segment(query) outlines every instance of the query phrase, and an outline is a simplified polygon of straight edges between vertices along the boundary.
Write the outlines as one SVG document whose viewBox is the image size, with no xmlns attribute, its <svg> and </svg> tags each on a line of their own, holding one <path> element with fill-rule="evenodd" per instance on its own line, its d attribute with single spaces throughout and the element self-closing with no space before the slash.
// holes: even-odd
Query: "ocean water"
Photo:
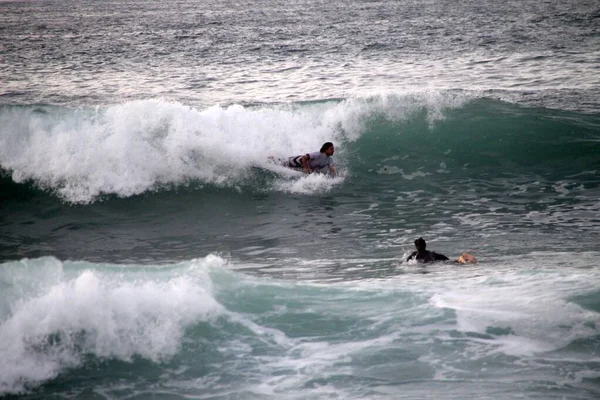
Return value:
<svg viewBox="0 0 600 400">
<path fill-rule="evenodd" d="M 0 399 L 596 399 L 600 397 L 600 7 L 597 1 L 306 1 L 98 0 L 0 1 Z M 311 174 L 297 179 L 260 168 L 268 156 L 285 157 L 318 150 L 323 142 L 334 141 L 339 178 Z M 463 266 L 452 263 L 422 265 L 404 261 L 421 235 L 429 248 L 453 258 L 468 250 L 481 262 Z"/>
</svg>

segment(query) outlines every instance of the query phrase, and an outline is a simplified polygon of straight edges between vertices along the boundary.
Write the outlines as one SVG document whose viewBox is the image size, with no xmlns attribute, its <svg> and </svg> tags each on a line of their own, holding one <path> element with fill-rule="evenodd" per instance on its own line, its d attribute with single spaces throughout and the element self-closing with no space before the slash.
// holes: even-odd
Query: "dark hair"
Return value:
<svg viewBox="0 0 600 400">
<path fill-rule="evenodd" d="M 426 248 L 426 244 L 425 240 L 421 237 L 420 237 L 414 241 L 415 247 L 417 248 L 421 248 L 425 249 Z"/>
<path fill-rule="evenodd" d="M 333 146 L 333 143 L 331 142 L 327 142 L 323 144 L 320 150 L 321 153 L 323 153 Z"/>
</svg>

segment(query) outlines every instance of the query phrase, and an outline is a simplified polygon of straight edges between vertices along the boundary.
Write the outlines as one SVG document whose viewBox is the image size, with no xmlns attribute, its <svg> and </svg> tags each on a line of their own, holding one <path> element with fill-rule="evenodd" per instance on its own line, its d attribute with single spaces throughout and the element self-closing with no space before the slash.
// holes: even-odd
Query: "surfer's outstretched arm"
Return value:
<svg viewBox="0 0 600 400">
<path fill-rule="evenodd" d="M 329 171 L 331 176 L 334 177 L 338 176 L 337 170 L 336 170 L 335 166 L 331 165 L 329 165 Z"/>
<path fill-rule="evenodd" d="M 312 172 L 309 164 L 310 154 L 306 153 L 301 159 L 301 162 L 303 167 L 303 171 L 308 174 L 309 174 Z"/>
</svg>

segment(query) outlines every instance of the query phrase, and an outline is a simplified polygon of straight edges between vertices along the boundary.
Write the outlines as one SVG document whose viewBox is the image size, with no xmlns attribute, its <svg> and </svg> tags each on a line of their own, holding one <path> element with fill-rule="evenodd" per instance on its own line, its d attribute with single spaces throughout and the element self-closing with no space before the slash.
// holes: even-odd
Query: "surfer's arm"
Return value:
<svg viewBox="0 0 600 400">
<path fill-rule="evenodd" d="M 329 165 L 329 170 L 332 177 L 333 175 L 333 177 L 337 176 L 337 172 L 335 166 L 331 165 Z"/>
<path fill-rule="evenodd" d="M 310 167 L 308 162 L 310 158 L 310 156 L 307 152 L 302 158 L 301 161 L 303 167 L 303 171 L 306 173 L 310 173 L 311 171 Z"/>
</svg>

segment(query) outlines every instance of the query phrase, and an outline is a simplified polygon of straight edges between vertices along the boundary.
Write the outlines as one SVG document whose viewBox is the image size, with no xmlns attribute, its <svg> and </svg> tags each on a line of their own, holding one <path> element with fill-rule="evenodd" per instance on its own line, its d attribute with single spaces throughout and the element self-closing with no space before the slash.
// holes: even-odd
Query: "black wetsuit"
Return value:
<svg viewBox="0 0 600 400">
<path fill-rule="evenodd" d="M 445 261 L 449 260 L 449 258 L 441 254 L 436 253 L 431 251 L 423 250 L 425 251 L 415 251 L 408 257 L 406 261 L 408 261 L 414 258 L 419 262 L 424 263 L 428 263 L 438 261 Z"/>
</svg>

